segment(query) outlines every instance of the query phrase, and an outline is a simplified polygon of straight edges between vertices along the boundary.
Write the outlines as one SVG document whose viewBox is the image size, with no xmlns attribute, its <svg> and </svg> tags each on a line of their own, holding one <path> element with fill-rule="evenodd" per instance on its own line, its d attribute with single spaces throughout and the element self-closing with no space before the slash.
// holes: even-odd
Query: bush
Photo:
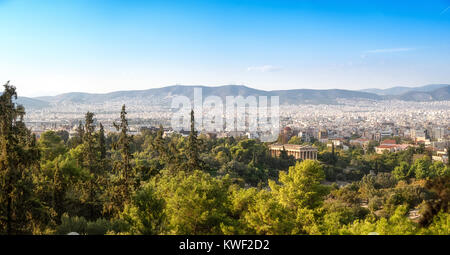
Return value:
<svg viewBox="0 0 450 255">
<path fill-rule="evenodd" d="M 105 219 L 99 219 L 93 222 L 88 222 L 87 224 L 86 233 L 89 235 L 105 235 L 111 228 L 111 222 Z"/>
<path fill-rule="evenodd" d="M 75 232 L 79 234 L 86 234 L 88 221 L 84 217 L 80 217 L 76 216 L 77 217 L 71 217 L 66 213 L 62 215 L 61 220 L 61 224 L 57 227 L 56 232 L 59 235 L 67 235 L 68 233 Z"/>
</svg>

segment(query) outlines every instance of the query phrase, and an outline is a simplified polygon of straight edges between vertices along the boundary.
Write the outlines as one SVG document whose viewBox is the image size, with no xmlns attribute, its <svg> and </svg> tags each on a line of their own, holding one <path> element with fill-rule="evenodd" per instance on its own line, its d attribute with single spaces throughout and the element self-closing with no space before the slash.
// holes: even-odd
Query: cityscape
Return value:
<svg viewBox="0 0 450 255">
<path fill-rule="evenodd" d="M 344 148 L 357 144 L 362 145 L 366 150 L 371 140 L 381 145 L 375 148 L 377 153 L 390 152 L 405 150 L 410 146 L 417 146 L 421 144 L 433 152 L 433 160 L 448 163 L 447 150 L 450 144 L 449 136 L 450 120 L 450 100 L 436 101 L 403 101 L 399 99 L 375 101 L 376 100 L 354 99 L 338 99 L 337 104 L 312 104 L 280 105 L 280 134 L 288 128 L 286 143 L 294 136 L 298 137 L 304 142 L 319 141 L 325 144 L 332 144 Z M 173 112 L 169 104 L 161 102 L 155 104 L 153 100 L 140 100 L 123 98 L 115 102 L 93 104 L 87 104 L 70 102 L 48 107 L 28 110 L 24 121 L 38 137 L 46 131 L 68 131 L 70 139 L 75 136 L 79 121 L 83 120 L 86 111 L 96 112 L 96 121 L 103 124 L 107 132 L 117 132 L 113 125 L 117 118 L 119 112 L 111 109 L 120 109 L 122 104 L 127 104 L 130 127 L 130 134 L 138 134 L 145 129 L 157 130 L 161 124 L 165 127 L 165 135 L 169 135 L 175 132 L 170 124 Z M 232 136 L 237 137 L 258 138 L 258 132 L 251 132 L 247 130 L 227 132 L 228 131 L 213 132 L 199 131 L 218 138 L 228 137 Z M 382 141 L 393 137 L 398 137 L 408 142 L 404 144 L 382 144 Z M 245 112 L 245 107 L 238 110 Z"/>
<path fill-rule="evenodd" d="M 106 248 L 129 254 L 142 243 L 141 252 L 161 251 L 168 254 L 289 254 L 329 248 L 331 253 L 342 252 L 409 253 L 419 247 L 446 249 L 450 230 L 450 0 L 409 1 L 307 0 L 132 0 L 97 1 L 83 0 L 0 0 L 0 189 L 0 246 L 12 246 L 14 253 L 23 247 L 44 246 L 43 252 L 81 249 L 79 253 L 94 252 L 87 242 L 107 253 Z M 53 248 L 55 244 L 64 244 L 64 250 Z"/>
</svg>

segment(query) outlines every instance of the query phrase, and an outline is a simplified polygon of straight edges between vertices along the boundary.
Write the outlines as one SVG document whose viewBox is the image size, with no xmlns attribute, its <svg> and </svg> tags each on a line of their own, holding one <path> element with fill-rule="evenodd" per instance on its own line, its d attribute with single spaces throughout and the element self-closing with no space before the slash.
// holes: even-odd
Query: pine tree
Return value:
<svg viewBox="0 0 450 255">
<path fill-rule="evenodd" d="M 286 150 L 284 146 L 283 147 L 283 148 L 280 152 L 280 159 L 284 160 L 288 160 L 289 158 L 289 157 Z"/>
<path fill-rule="evenodd" d="M 163 136 L 164 132 L 163 126 L 161 124 L 154 140 L 153 146 L 158 155 L 160 163 L 166 161 L 167 157 L 166 159 L 167 153 L 166 148 Z"/>
<path fill-rule="evenodd" d="M 102 124 L 101 122 L 99 125 L 99 126 L 98 145 L 100 153 L 100 160 L 105 160 L 106 156 L 107 149 L 106 144 L 106 140 L 105 135 L 104 128 Z"/>
<path fill-rule="evenodd" d="M 90 171 L 91 173 L 95 172 L 96 149 L 95 137 L 94 135 L 95 129 L 94 119 L 94 114 L 90 112 L 87 112 L 85 116 L 85 122 L 84 129 L 83 142 L 85 146 L 85 160 L 86 160 L 85 164 Z"/>
<path fill-rule="evenodd" d="M 114 144 L 115 149 L 120 150 L 121 159 L 118 165 L 121 173 L 121 175 L 124 179 L 127 184 L 132 176 L 131 160 L 132 158 L 131 151 L 131 147 L 132 137 L 128 133 L 129 129 L 127 117 L 126 107 L 124 104 L 121 111 L 120 118 L 121 119 L 120 124 L 113 123 L 117 131 L 120 131 L 119 138 L 115 145 Z"/>
<path fill-rule="evenodd" d="M 83 163 L 83 167 L 89 170 L 90 176 L 89 181 L 85 184 L 87 184 L 87 205 L 89 209 L 89 213 L 88 218 L 92 220 L 96 219 L 99 215 L 101 205 L 99 200 L 100 184 L 99 178 L 102 173 L 100 170 L 97 149 L 97 143 L 95 138 L 95 134 L 94 113 L 87 112 L 85 116 L 84 132 L 83 137 L 83 154 L 84 158 Z"/>
<path fill-rule="evenodd" d="M 104 204 L 104 211 L 109 214 L 114 216 L 122 212 L 125 204 L 129 204 L 131 200 L 131 196 L 133 192 L 135 183 L 135 176 L 131 164 L 132 157 L 131 150 L 131 144 L 134 138 L 128 134 L 129 130 L 126 108 L 123 104 L 120 116 L 121 120 L 119 124 L 113 123 L 116 130 L 120 132 L 117 142 L 113 143 L 113 149 L 119 151 L 120 155 L 120 158 L 114 162 L 114 169 L 117 176 L 113 176 L 113 178 L 109 184 L 108 193 L 108 202 Z"/>
<path fill-rule="evenodd" d="M 337 157 L 335 151 L 335 146 L 333 142 L 332 145 L 332 150 L 331 154 L 332 160 L 332 164 L 335 165 L 337 161 Z"/>
<path fill-rule="evenodd" d="M 23 119 L 25 112 L 22 106 L 17 106 L 14 102 L 17 98 L 16 88 L 7 82 L 4 86 L 4 92 L 0 97 L 0 199 L 0 233 L 5 232 L 8 234 L 18 234 L 29 233 L 32 231 L 33 217 L 33 213 L 36 208 L 40 206 L 40 202 L 33 198 L 34 194 L 33 190 L 34 186 L 32 178 L 32 169 L 37 168 L 40 155 L 37 147 L 35 138 L 24 124 Z"/>
<path fill-rule="evenodd" d="M 191 112 L 191 128 L 187 143 L 187 167 L 189 171 L 200 170 L 202 169 L 202 164 L 199 157 L 200 149 L 197 130 L 196 132 L 195 128 L 195 124 L 194 111 L 193 109 Z"/>
<path fill-rule="evenodd" d="M 53 177 L 53 186 L 52 203 L 57 215 L 56 219 L 59 220 L 65 210 L 64 209 L 64 198 L 66 191 L 67 187 L 66 187 L 62 171 L 59 160 L 56 161 L 54 176 Z"/>
</svg>

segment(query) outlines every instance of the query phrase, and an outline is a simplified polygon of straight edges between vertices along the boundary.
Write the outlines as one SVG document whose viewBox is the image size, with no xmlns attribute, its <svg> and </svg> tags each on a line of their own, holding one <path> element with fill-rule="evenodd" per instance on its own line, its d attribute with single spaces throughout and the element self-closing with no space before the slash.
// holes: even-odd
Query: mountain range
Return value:
<svg viewBox="0 0 450 255">
<path fill-rule="evenodd" d="M 429 84 L 431 85 L 427 85 L 419 87 L 409 87 L 399 86 L 386 89 L 375 89 L 377 88 L 365 89 L 364 89 L 360 91 L 372 93 L 380 95 L 394 96 L 398 96 L 411 92 L 431 92 L 438 89 L 448 86 L 450 86 L 447 84 Z"/>
<path fill-rule="evenodd" d="M 304 89 L 276 90 L 270 91 L 260 90 L 241 85 L 228 85 L 216 87 L 198 86 L 189 86 L 179 85 L 143 90 L 120 91 L 102 94 L 95 94 L 75 92 L 62 94 L 55 96 L 36 97 L 36 98 L 19 97 L 17 101 L 22 104 L 27 108 L 46 108 L 44 107 L 72 104 L 101 104 L 105 102 L 123 101 L 140 102 L 148 102 L 148 104 L 161 105 L 165 104 L 170 105 L 171 100 L 174 96 L 183 95 L 193 98 L 193 94 L 194 88 L 202 88 L 204 99 L 208 96 L 218 96 L 224 99 L 227 96 L 280 96 L 280 104 L 337 104 L 339 99 L 343 99 L 390 100 L 394 99 L 408 101 L 443 101 L 450 100 L 450 85 L 446 84 L 434 84 L 420 87 L 395 87 L 387 89 L 378 89 L 350 90 L 334 89 L 322 90 Z"/>
</svg>

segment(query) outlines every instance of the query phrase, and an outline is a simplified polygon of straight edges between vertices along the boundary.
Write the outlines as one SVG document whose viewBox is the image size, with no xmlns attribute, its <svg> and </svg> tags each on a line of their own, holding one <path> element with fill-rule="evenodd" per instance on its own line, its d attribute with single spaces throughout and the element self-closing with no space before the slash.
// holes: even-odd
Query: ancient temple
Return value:
<svg viewBox="0 0 450 255">
<path fill-rule="evenodd" d="M 292 155 L 296 159 L 300 159 L 304 160 L 306 159 L 317 160 L 318 149 L 316 147 L 305 145 L 282 144 L 273 144 L 268 146 L 272 157 L 279 157 L 284 148 L 287 153 L 287 155 Z"/>
</svg>

